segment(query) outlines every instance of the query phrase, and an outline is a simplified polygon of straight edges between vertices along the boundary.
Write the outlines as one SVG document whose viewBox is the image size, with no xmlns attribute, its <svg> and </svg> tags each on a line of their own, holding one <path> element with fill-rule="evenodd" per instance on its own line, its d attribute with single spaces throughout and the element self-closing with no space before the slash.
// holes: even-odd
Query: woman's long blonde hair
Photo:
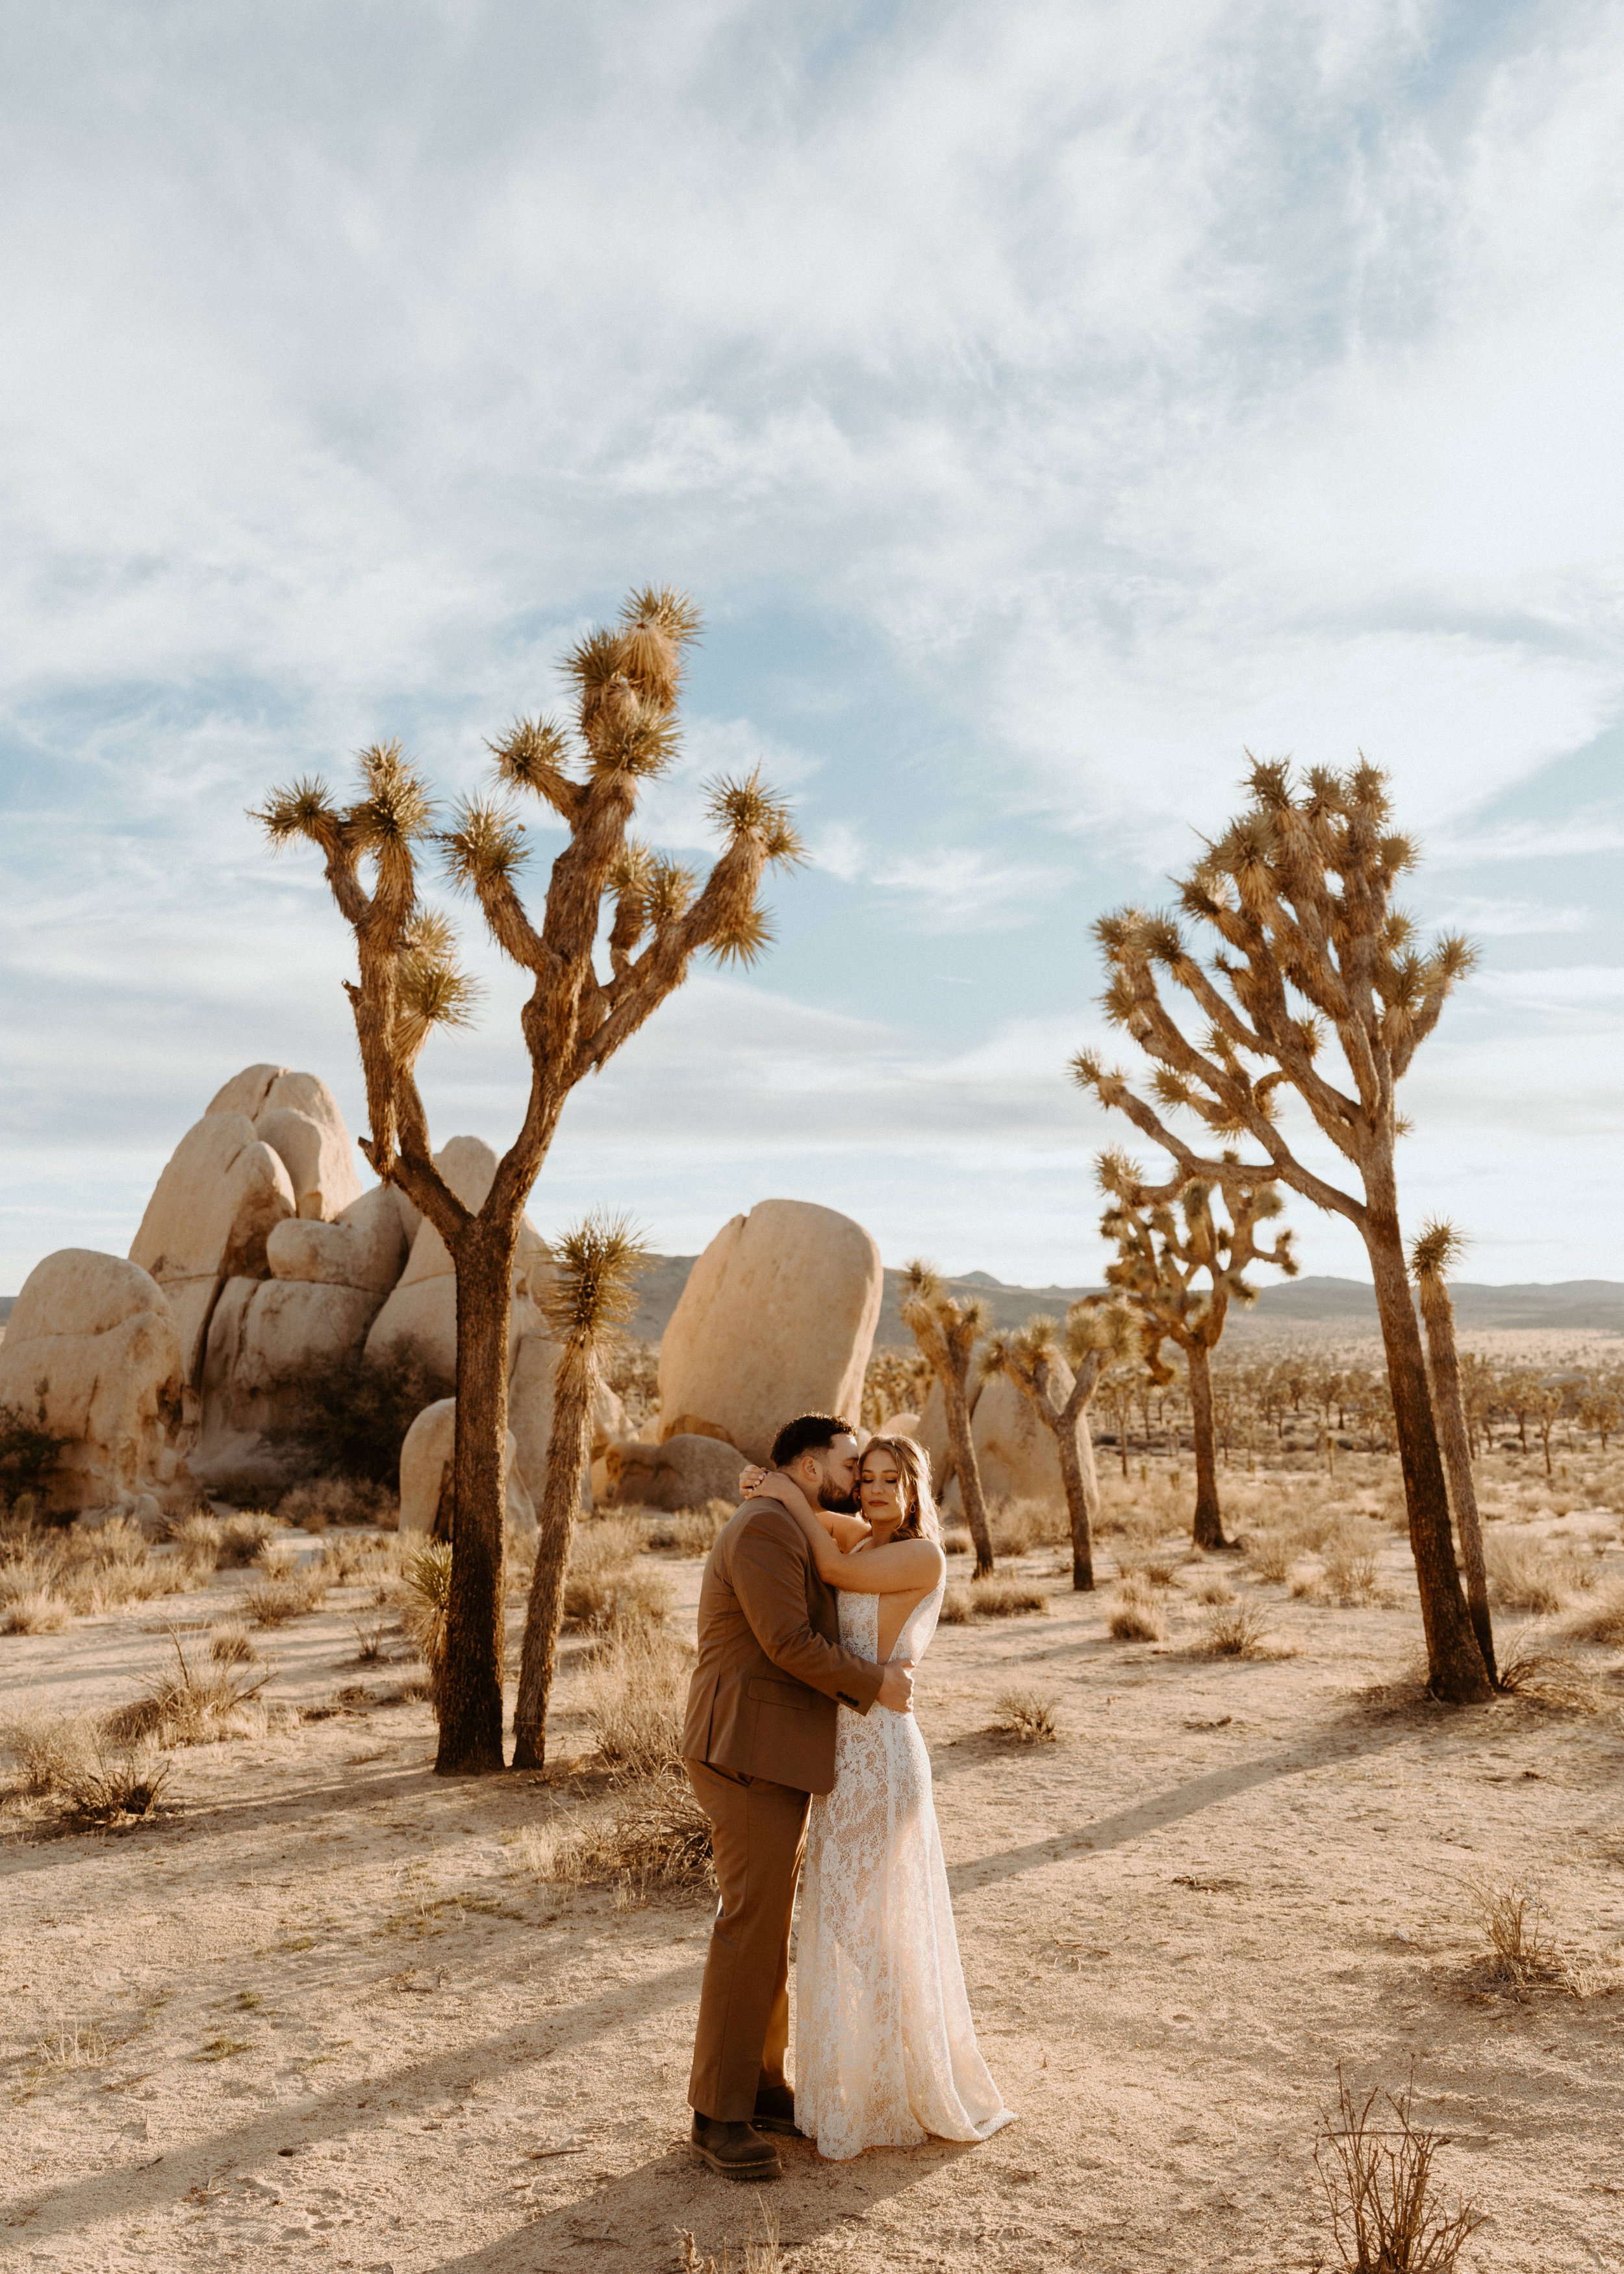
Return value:
<svg viewBox="0 0 1624 2274">
<path fill-rule="evenodd" d="M 941 1545 L 941 1527 L 932 1493 L 929 1456 L 914 1438 L 904 1434 L 872 1437 L 863 1449 L 859 1475 L 869 1455 L 878 1449 L 893 1456 L 906 1481 L 905 1516 L 892 1540 L 923 1537 Z"/>
</svg>

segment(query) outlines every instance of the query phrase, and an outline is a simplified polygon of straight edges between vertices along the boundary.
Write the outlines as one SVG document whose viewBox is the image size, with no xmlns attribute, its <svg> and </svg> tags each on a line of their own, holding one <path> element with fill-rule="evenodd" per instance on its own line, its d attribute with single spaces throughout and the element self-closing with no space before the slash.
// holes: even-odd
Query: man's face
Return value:
<svg viewBox="0 0 1624 2274">
<path fill-rule="evenodd" d="M 860 1510 L 855 1486 L 861 1460 L 856 1438 L 848 1434 L 836 1437 L 829 1447 L 802 1457 L 812 1469 L 813 1496 L 818 1504 L 832 1512 L 854 1515 Z"/>
</svg>

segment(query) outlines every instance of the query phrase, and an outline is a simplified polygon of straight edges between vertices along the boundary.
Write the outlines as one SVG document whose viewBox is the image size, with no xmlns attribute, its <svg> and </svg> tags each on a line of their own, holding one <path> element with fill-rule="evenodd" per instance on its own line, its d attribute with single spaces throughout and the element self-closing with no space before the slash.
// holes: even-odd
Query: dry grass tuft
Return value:
<svg viewBox="0 0 1624 2274">
<path fill-rule="evenodd" d="M 244 1712 L 269 1678 L 268 1670 L 250 1680 L 222 1667 L 213 1673 L 194 1667 L 186 1657 L 177 1635 L 170 1631 L 177 1665 L 173 1672 L 158 1674 L 137 1698 L 105 1715 L 103 1726 L 109 1738 L 125 1745 L 147 1742 L 163 1749 L 216 1743 L 244 1733 L 250 1726 Z"/>
<path fill-rule="evenodd" d="M 950 1556 L 964 1555 L 968 1556 L 974 1553 L 974 1541 L 967 1528 L 956 1526 L 944 1531 L 942 1542 L 944 1554 Z"/>
<path fill-rule="evenodd" d="M 1324 2117 L 1313 2158 L 1328 2207 L 1335 2241 L 1345 2274 L 1451 2274 L 1464 2245 L 1485 2220 L 1469 2202 L 1450 2212 L 1436 2201 L 1433 2165 L 1447 2137 L 1413 2123 L 1413 2085 L 1396 2097 L 1373 2090 L 1362 2104 L 1357 2103 L 1338 2070 L 1338 2109 Z M 1372 2121 L 1378 2098 L 1385 2099 L 1395 2123 Z"/>
<path fill-rule="evenodd" d="M 1542 1540 L 1526 1536 L 1495 1535 L 1485 1541 L 1485 1558 L 1492 1600 L 1500 1608 L 1551 1615 L 1566 1608 L 1572 1593 L 1585 1582 L 1571 1553 L 1554 1551 Z"/>
<path fill-rule="evenodd" d="M 1283 1584 L 1297 1554 L 1297 1541 L 1285 1532 L 1260 1532 L 1247 1537 L 1245 1550 L 1252 1570 L 1258 1579 L 1269 1584 Z"/>
<path fill-rule="evenodd" d="M 721 1528 L 734 1512 L 733 1506 L 722 1500 L 713 1500 L 701 1508 L 668 1512 L 655 1510 L 648 1519 L 644 1544 L 650 1548 L 671 1550 L 685 1557 L 703 1558 L 708 1555 Z"/>
<path fill-rule="evenodd" d="M 1256 1659 L 1280 1654 L 1268 1641 L 1266 1616 L 1253 1606 L 1237 1604 L 1213 1608 L 1205 1621 L 1201 1648 L 1210 1655 Z"/>
<path fill-rule="evenodd" d="M 1564 1631 L 1574 1639 L 1592 1644 L 1618 1646 L 1624 1644 L 1624 1579 L 1615 1577 L 1598 1591 L 1594 1600 L 1575 1612 L 1565 1622 Z"/>
<path fill-rule="evenodd" d="M 1555 1712 L 1591 1714 L 1604 1711 L 1607 1698 L 1594 1676 L 1560 1647 L 1548 1643 L 1538 1623 L 1530 1623 L 1499 1656 L 1499 1686 L 1501 1691 Z"/>
<path fill-rule="evenodd" d="M 296 1485 L 282 1496 L 276 1512 L 281 1522 L 312 1532 L 323 1532 L 330 1526 L 393 1525 L 398 1522 L 398 1500 L 387 1487 L 364 1479 L 334 1476 Z"/>
<path fill-rule="evenodd" d="M 57 1632 L 67 1625 L 71 1614 L 69 1603 L 62 1597 L 45 1589 L 32 1589 L 14 1594 L 0 1607 L 0 1632 L 26 1635 Z"/>
<path fill-rule="evenodd" d="M 615 1632 L 605 1640 L 585 1675 L 583 1703 L 598 1762 L 620 1777 L 650 1777 L 680 1766 L 680 1743 L 692 1655 L 688 1648 L 658 1626 L 641 1626 Z"/>
<path fill-rule="evenodd" d="M 1503 1883 L 1482 1879 L 1471 1883 L 1469 1892 L 1478 1915 L 1485 1947 L 1467 1970 L 1473 1985 L 1494 1988 L 1521 1998 L 1534 1989 L 1571 1989 L 1576 1986 L 1572 1970 L 1554 1943 L 1550 1916 L 1539 1888 L 1515 1878 Z"/>
<path fill-rule="evenodd" d="M 746 2239 L 738 2274 L 788 2274 L 788 2266 L 780 2248 L 780 2229 L 777 2215 L 762 2202 L 763 2240 Z M 675 2234 L 682 2253 L 679 2274 L 729 2274 L 731 2257 L 726 2246 L 720 2266 L 713 2255 L 701 2249 L 692 2231 L 679 2229 Z"/>
<path fill-rule="evenodd" d="M 219 1521 L 219 1569 L 245 1568 L 261 1560 L 266 1543 L 277 1529 L 276 1519 L 265 1510 L 237 1511 Z"/>
<path fill-rule="evenodd" d="M 653 1891 L 714 1886 L 710 1826 L 684 1769 L 668 1766 L 655 1776 L 628 1784 L 617 1794 L 610 1809 L 583 1823 L 553 1826 L 529 1835 L 520 1845 L 521 1860 L 541 1879 L 569 1885 L 616 1883 L 629 1895 L 642 1900 Z"/>
<path fill-rule="evenodd" d="M 1192 1591 L 1196 1601 L 1208 1607 L 1233 1603 L 1236 1600 L 1235 1590 L 1221 1574 L 1213 1574 L 1198 1578 Z"/>
<path fill-rule="evenodd" d="M 1167 1622 L 1164 1606 L 1153 1593 L 1149 1581 L 1140 1571 L 1132 1571 L 1119 1582 L 1107 1630 L 1113 1638 L 1127 1641 L 1162 1642 L 1167 1640 Z"/>
<path fill-rule="evenodd" d="M 969 1592 L 972 1614 L 981 1617 L 1002 1617 L 1048 1614 L 1050 1599 L 1041 1589 L 1031 1584 L 991 1577 L 972 1583 Z"/>
<path fill-rule="evenodd" d="M 1035 1547 L 1056 1544 L 1069 1538 L 1069 1524 L 1062 1503 L 1042 1499 L 1025 1498 L 1000 1501 L 989 1510 L 989 1525 L 996 1555 L 1009 1558 L 1026 1554 Z"/>
<path fill-rule="evenodd" d="M 639 1521 L 628 1516 L 608 1516 L 579 1526 L 573 1540 L 564 1589 L 563 1614 L 566 1625 L 598 1633 L 663 1623 L 669 1615 L 673 1595 L 666 1577 L 637 1559 L 646 1534 Z"/>
<path fill-rule="evenodd" d="M 1005 1691 L 997 1700 L 994 1726 L 999 1732 L 1022 1743 L 1056 1743 L 1058 1734 L 1056 1721 L 1056 1697 L 1031 1687 Z"/>
<path fill-rule="evenodd" d="M 65 2071 L 104 2067 L 112 2051 L 100 2029 L 93 2025 L 59 2023 L 55 2032 L 38 2041 L 34 2049 L 34 2057 L 42 2068 Z"/>
<path fill-rule="evenodd" d="M 209 1646 L 211 1659 L 222 1665 L 252 1664 L 258 1661 L 259 1654 L 247 1627 L 238 1621 L 222 1623 L 212 1631 Z"/>
<path fill-rule="evenodd" d="M 170 1770 L 147 1746 L 109 1746 L 105 1731 L 92 1716 L 40 1715 L 6 1726 L 0 1737 L 18 1766 L 15 1788 L 28 1797 L 54 1803 L 64 1828 L 73 1829 L 146 1818 L 156 1805 Z"/>
</svg>

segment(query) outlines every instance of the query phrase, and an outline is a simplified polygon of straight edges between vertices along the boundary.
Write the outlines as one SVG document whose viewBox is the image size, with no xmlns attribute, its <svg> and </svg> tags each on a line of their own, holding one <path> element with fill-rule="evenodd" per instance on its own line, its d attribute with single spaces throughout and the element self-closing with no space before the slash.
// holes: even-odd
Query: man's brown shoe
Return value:
<svg viewBox="0 0 1624 2274">
<path fill-rule="evenodd" d="M 756 2129 L 795 2137 L 803 2137 L 795 2120 L 795 2107 L 793 2090 L 787 2085 L 762 2089 L 758 2093 L 751 2121 Z"/>
<path fill-rule="evenodd" d="M 693 2152 L 717 2172 L 732 2180 L 757 2182 L 782 2177 L 782 2167 L 777 2150 L 748 2122 L 713 2120 L 695 2112 L 691 2138 Z"/>
</svg>

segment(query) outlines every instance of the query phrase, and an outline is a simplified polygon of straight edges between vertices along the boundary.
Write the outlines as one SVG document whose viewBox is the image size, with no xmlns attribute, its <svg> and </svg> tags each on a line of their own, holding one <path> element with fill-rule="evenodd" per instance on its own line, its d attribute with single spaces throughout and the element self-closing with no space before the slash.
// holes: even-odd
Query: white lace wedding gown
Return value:
<svg viewBox="0 0 1624 2274">
<path fill-rule="evenodd" d="M 835 1789 L 812 1801 L 802 1877 L 797 1963 L 795 2092 L 796 2122 L 825 2157 L 846 2160 L 874 2145 L 917 2145 L 929 2135 L 956 2141 L 983 2140 L 1011 2120 L 977 2047 L 963 1977 L 932 1793 L 929 1757 L 914 1718 L 874 1706 L 866 1715 L 838 1707 Z M 879 1596 L 844 1591 L 838 1597 L 841 1642 L 861 1657 L 877 1659 Z M 890 1655 L 921 1660 L 936 1625 L 945 1580 L 909 1616 Z"/>
</svg>

